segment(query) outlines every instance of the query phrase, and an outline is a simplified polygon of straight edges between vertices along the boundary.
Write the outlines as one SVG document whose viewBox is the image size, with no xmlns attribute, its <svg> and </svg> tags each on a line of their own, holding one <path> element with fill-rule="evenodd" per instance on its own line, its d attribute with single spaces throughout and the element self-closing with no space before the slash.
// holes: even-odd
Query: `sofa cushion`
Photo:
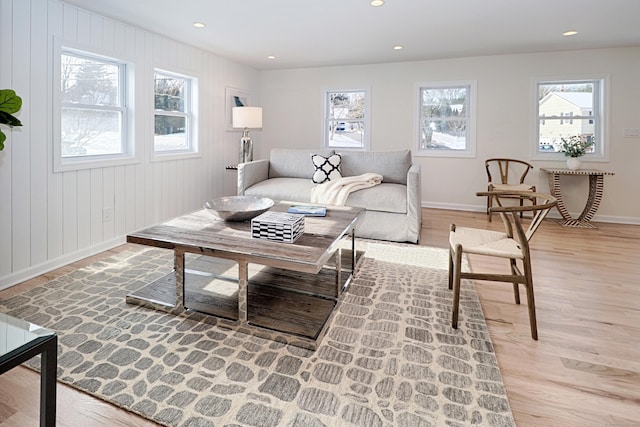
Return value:
<svg viewBox="0 0 640 427">
<path fill-rule="evenodd" d="M 269 178 L 279 178 L 283 177 L 298 178 L 308 178 L 310 182 L 315 170 L 310 156 L 314 154 L 319 154 L 327 157 L 334 154 L 334 150 L 309 150 L 287 149 L 273 149 L 270 151 L 269 166 Z"/>
<path fill-rule="evenodd" d="M 383 183 L 376 186 L 352 192 L 349 196 L 346 202 L 346 206 L 365 208 L 368 211 L 390 212 L 406 214 L 407 210 L 407 187 L 403 184 Z"/>
<path fill-rule="evenodd" d="M 407 174 L 412 162 L 411 155 L 411 151 L 407 149 L 399 151 L 350 151 L 340 152 L 341 156 L 341 172 L 342 176 L 355 176 L 370 172 L 377 173 L 383 176 L 383 182 L 390 183 L 407 184 Z"/>
<path fill-rule="evenodd" d="M 275 201 L 310 202 L 311 190 L 316 185 L 309 178 L 272 178 L 257 183 L 245 190 L 245 195 L 249 195 L 272 198 Z"/>
<path fill-rule="evenodd" d="M 312 183 L 319 184 L 329 181 L 338 179 L 342 177 L 340 171 L 341 157 L 338 153 L 327 157 L 318 154 L 314 154 L 310 156 L 315 169 L 315 171 L 312 177 Z"/>
</svg>

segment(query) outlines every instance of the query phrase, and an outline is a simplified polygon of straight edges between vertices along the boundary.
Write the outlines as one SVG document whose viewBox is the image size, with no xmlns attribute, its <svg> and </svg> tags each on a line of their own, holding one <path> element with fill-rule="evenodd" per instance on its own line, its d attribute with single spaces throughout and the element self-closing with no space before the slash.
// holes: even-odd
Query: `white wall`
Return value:
<svg viewBox="0 0 640 427">
<path fill-rule="evenodd" d="M 235 193 L 235 175 L 223 169 L 226 164 L 237 163 L 240 133 L 225 131 L 225 86 L 239 88 L 253 94 L 252 99 L 258 100 L 258 75 L 257 71 L 206 52 L 53 0 L 0 0 L 0 88 L 13 88 L 23 99 L 23 107 L 18 116 L 24 125 L 9 132 L 4 151 L 0 152 L 0 289 L 33 276 L 124 242 L 127 233 L 199 208 L 206 199 Z M 61 173 L 52 173 L 52 92 L 57 86 L 51 81 L 53 37 L 61 38 L 64 42 L 92 48 L 134 61 L 136 72 L 135 144 L 143 152 L 142 162 L 138 164 Z M 199 136 L 202 156 L 197 159 L 151 162 L 149 150 L 153 142 L 153 67 L 189 73 L 199 78 L 200 121 Z M 113 221 L 103 222 L 103 208 L 113 208 Z"/>
<path fill-rule="evenodd" d="M 547 176 L 539 167 L 565 167 L 562 161 L 531 161 L 532 153 L 535 97 L 533 87 L 536 78 L 574 78 L 589 75 L 610 75 L 610 162 L 583 162 L 583 167 L 615 172 L 615 176 L 606 177 L 604 196 L 595 220 L 617 222 L 640 223 L 640 198 L 635 196 L 640 180 L 640 169 L 637 165 L 640 154 L 640 139 L 623 139 L 623 128 L 640 129 L 640 85 L 637 78 L 640 65 L 640 47 L 628 48 L 574 51 L 546 54 L 509 55 L 387 64 L 267 71 L 260 72 L 260 90 L 264 115 L 264 127 L 261 133 L 261 143 L 254 146 L 258 157 L 266 157 L 270 148 L 279 147 L 315 148 L 321 147 L 322 89 L 371 87 L 372 124 L 371 145 L 372 150 L 417 149 L 416 132 L 414 126 L 415 84 L 421 82 L 467 80 L 476 80 L 478 89 L 477 110 L 477 157 L 470 159 L 414 157 L 423 167 L 423 206 L 473 210 L 483 210 L 487 200 L 475 197 L 475 192 L 487 189 L 483 160 L 492 157 L 512 157 L 530 161 L 536 167 L 530 174 L 530 181 L 540 190 L 548 192 Z M 587 177 L 566 177 L 562 181 L 566 204 L 571 212 L 580 213 L 587 196 Z"/>
</svg>

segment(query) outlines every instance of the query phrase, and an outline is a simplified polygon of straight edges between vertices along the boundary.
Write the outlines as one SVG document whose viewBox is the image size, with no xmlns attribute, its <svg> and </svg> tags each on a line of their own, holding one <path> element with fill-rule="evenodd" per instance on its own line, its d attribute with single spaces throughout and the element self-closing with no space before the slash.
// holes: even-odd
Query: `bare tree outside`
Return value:
<svg viewBox="0 0 640 427">
<path fill-rule="evenodd" d="M 466 139 L 468 115 L 468 87 L 446 87 L 428 88 L 421 88 L 421 130 L 420 148 L 427 150 L 466 150 Z"/>
<path fill-rule="evenodd" d="M 188 79 L 157 71 L 156 70 L 154 78 L 155 85 L 154 94 L 154 151 L 159 152 L 185 150 L 189 149 L 188 128 L 188 104 L 189 81 Z"/>
<path fill-rule="evenodd" d="M 121 135 L 122 116 L 120 82 L 120 65 L 106 61 L 86 57 L 65 52 L 61 57 L 61 92 L 62 110 L 61 125 L 62 157 L 68 157 L 106 154 L 123 153 L 123 147 Z"/>
</svg>

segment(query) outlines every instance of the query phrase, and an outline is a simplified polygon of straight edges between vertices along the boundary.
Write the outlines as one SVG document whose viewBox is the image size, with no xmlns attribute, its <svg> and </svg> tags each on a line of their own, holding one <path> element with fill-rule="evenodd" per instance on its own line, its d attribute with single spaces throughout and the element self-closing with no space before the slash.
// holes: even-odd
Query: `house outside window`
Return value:
<svg viewBox="0 0 640 427">
<path fill-rule="evenodd" d="M 60 98 L 61 102 L 59 155 L 63 160 L 78 161 L 94 158 L 109 158 L 125 156 L 129 153 L 127 133 L 126 73 L 126 65 L 119 61 L 77 51 L 63 50 L 60 56 Z"/>
<path fill-rule="evenodd" d="M 605 110 L 606 112 L 605 79 L 586 79 L 584 80 L 570 80 L 538 81 L 536 86 L 537 102 L 536 139 L 537 149 L 534 157 L 543 158 L 553 153 L 560 153 L 563 138 L 567 139 L 572 136 L 579 136 L 586 141 L 591 141 L 595 143 L 586 154 L 593 159 L 605 157 L 607 150 L 605 137 L 606 129 Z"/>
<path fill-rule="evenodd" d="M 330 90 L 325 92 L 324 146 L 328 148 L 367 149 L 369 146 L 369 103 L 368 90 Z"/>
<path fill-rule="evenodd" d="M 159 154 L 194 153 L 197 149 L 193 136 L 193 85 L 193 78 L 158 70 L 154 74 L 154 153 Z"/>
<path fill-rule="evenodd" d="M 466 82 L 455 82 L 421 83 L 417 85 L 418 109 L 417 115 L 418 123 L 418 146 L 416 155 L 448 157 L 475 157 L 475 147 L 476 83 L 472 81 Z"/>
</svg>

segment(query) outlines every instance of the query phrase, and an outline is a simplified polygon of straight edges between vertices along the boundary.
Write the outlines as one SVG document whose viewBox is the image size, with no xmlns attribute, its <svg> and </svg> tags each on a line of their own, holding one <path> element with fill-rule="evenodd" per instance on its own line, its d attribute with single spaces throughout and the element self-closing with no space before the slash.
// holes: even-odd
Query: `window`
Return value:
<svg viewBox="0 0 640 427">
<path fill-rule="evenodd" d="M 126 83 L 125 79 L 126 64 L 117 61 L 77 51 L 63 50 L 60 56 L 60 96 L 61 102 L 59 155 L 61 162 L 89 160 L 97 158 L 113 158 L 128 155 L 130 150 L 127 137 L 127 126 Z"/>
<path fill-rule="evenodd" d="M 364 90 L 349 90 L 345 91 L 325 91 L 325 112 L 324 135 L 325 146 L 329 148 L 345 148 L 364 149 L 369 146 L 368 123 L 369 123 L 368 114 L 368 91 Z"/>
<path fill-rule="evenodd" d="M 425 83 L 417 85 L 418 99 L 418 148 L 417 155 L 453 157 L 475 157 L 475 82 L 444 82 L 442 83 Z"/>
<path fill-rule="evenodd" d="M 196 151 L 193 135 L 193 119 L 192 115 L 193 107 L 193 79 L 188 77 L 157 70 L 154 75 L 154 153 L 159 154 L 166 154 L 190 152 Z"/>
<path fill-rule="evenodd" d="M 536 157 L 541 158 L 560 152 L 562 140 L 573 136 L 578 136 L 587 141 L 591 141 L 595 143 L 586 154 L 592 158 L 601 158 L 605 157 L 606 147 L 604 143 L 605 127 L 604 113 L 605 109 L 604 92 L 605 83 L 603 79 L 587 79 L 583 80 L 568 80 L 540 81 L 536 82 L 537 108 L 536 142 L 537 146 Z"/>
</svg>

